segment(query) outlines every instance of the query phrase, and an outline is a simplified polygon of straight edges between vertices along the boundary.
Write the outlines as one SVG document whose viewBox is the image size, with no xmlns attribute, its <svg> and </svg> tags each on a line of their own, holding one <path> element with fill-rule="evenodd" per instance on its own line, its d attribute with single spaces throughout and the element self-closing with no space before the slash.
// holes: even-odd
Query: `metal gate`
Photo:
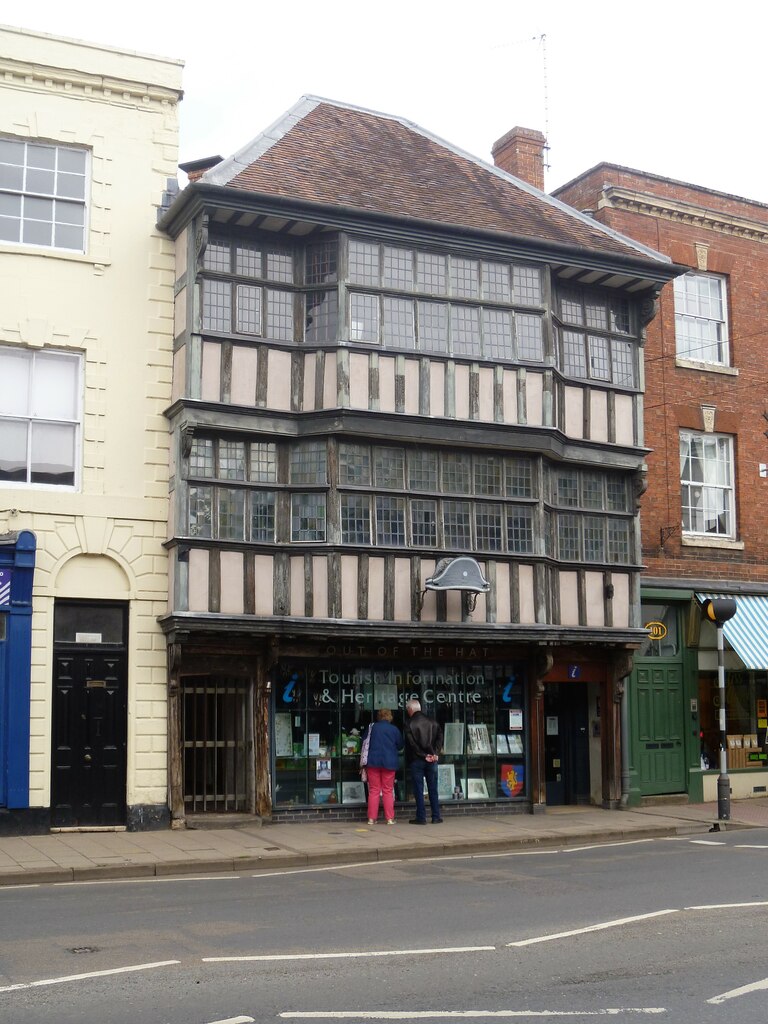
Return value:
<svg viewBox="0 0 768 1024">
<path fill-rule="evenodd" d="M 252 749 L 249 707 L 250 686 L 247 680 L 205 677 L 183 680 L 184 803 L 186 813 L 249 812 L 249 754 Z"/>
</svg>

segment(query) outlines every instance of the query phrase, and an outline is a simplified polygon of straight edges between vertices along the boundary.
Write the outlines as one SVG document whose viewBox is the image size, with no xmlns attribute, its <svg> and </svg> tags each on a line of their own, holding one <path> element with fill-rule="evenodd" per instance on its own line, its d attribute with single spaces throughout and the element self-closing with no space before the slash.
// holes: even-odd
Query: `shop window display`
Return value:
<svg viewBox="0 0 768 1024">
<path fill-rule="evenodd" d="M 412 697 L 420 699 L 424 711 L 438 721 L 445 735 L 438 780 L 441 802 L 523 799 L 526 795 L 527 713 L 524 696 L 524 668 L 520 665 L 463 665 L 374 667 L 312 662 L 282 663 L 273 682 L 274 708 L 273 718 L 274 806 L 364 805 L 366 795 L 358 773 L 362 735 L 380 707 L 392 709 L 395 724 L 403 730 L 405 702 Z M 402 760 L 394 783 L 397 801 L 412 800 L 409 779 Z"/>
</svg>

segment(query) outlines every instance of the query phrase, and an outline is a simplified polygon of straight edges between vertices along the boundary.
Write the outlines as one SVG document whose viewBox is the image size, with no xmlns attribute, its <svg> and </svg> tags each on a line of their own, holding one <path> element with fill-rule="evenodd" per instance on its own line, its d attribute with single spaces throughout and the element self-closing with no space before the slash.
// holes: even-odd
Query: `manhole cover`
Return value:
<svg viewBox="0 0 768 1024">
<path fill-rule="evenodd" d="M 74 954 L 81 954 L 98 952 L 100 948 L 92 946 L 80 946 L 76 947 L 72 947 L 69 951 Z"/>
</svg>

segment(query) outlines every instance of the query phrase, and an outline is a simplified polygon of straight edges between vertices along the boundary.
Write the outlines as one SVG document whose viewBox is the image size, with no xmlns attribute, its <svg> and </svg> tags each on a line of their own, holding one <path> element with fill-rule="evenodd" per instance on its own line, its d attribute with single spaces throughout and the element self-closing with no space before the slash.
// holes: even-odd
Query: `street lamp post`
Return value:
<svg viewBox="0 0 768 1024">
<path fill-rule="evenodd" d="M 719 713 L 720 748 L 719 755 L 719 773 L 717 784 L 718 821 L 730 821 L 730 782 L 728 774 L 726 724 L 726 703 L 724 657 L 723 623 L 732 618 L 737 609 L 736 601 L 731 598 L 712 598 L 705 603 L 704 610 L 708 618 L 715 623 L 717 636 Z"/>
</svg>

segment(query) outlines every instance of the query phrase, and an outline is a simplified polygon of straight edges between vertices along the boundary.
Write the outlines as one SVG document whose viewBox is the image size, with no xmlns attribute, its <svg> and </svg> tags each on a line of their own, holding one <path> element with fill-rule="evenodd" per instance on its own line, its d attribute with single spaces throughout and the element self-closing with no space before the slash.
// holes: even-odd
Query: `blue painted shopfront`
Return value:
<svg viewBox="0 0 768 1024">
<path fill-rule="evenodd" d="M 0 808 L 22 809 L 29 807 L 29 746 L 32 591 L 36 544 L 35 537 L 30 531 L 0 535 Z"/>
</svg>

